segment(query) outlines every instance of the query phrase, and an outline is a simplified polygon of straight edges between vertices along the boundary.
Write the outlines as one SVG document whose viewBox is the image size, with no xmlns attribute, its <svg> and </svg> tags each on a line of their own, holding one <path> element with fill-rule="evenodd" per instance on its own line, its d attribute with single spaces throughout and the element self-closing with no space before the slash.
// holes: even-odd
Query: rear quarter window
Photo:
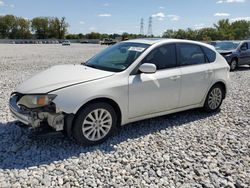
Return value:
<svg viewBox="0 0 250 188">
<path fill-rule="evenodd" d="M 178 57 L 180 65 L 183 66 L 194 65 L 203 64 L 207 63 L 206 57 L 201 47 L 201 46 L 194 44 L 185 43 L 181 43 L 177 45 L 178 53 Z"/>
<path fill-rule="evenodd" d="M 202 48 L 207 58 L 210 63 L 215 61 L 216 59 L 216 52 L 215 52 L 212 50 L 206 47 L 202 46 Z"/>
</svg>

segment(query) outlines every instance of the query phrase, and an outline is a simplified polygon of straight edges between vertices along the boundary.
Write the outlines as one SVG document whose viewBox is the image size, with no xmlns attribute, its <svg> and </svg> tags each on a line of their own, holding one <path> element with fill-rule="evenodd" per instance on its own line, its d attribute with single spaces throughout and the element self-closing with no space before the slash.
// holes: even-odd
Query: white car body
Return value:
<svg viewBox="0 0 250 188">
<path fill-rule="evenodd" d="M 100 70 L 82 65 L 58 65 L 36 75 L 17 87 L 14 93 L 29 94 L 53 94 L 57 96 L 52 102 L 56 104 L 57 112 L 62 112 L 68 114 L 76 114 L 82 106 L 93 100 L 108 100 L 112 101 L 119 107 L 120 119 L 120 124 L 123 125 L 136 121 L 168 114 L 194 108 L 203 107 L 209 90 L 214 84 L 219 83 L 224 84 L 226 91 L 228 90 L 229 74 L 229 66 L 225 60 L 212 46 L 198 42 L 184 40 L 170 39 L 149 40 L 145 39 L 138 39 L 131 42 L 150 44 L 150 47 L 143 52 L 127 69 L 121 72 L 113 72 Z M 173 68 L 157 71 L 152 74 L 131 74 L 149 52 L 158 47 L 164 44 L 172 44 L 184 43 L 194 44 L 208 48 L 212 50 L 216 53 L 216 62 L 203 64 L 187 66 L 178 66 Z M 16 118 L 27 124 L 27 121 L 22 121 L 14 111 Z M 61 128 L 55 130 L 63 129 Z"/>
<path fill-rule="evenodd" d="M 66 40 L 67 41 L 63 41 L 62 44 L 63 45 L 70 45 L 71 44 L 70 41 Z"/>
</svg>

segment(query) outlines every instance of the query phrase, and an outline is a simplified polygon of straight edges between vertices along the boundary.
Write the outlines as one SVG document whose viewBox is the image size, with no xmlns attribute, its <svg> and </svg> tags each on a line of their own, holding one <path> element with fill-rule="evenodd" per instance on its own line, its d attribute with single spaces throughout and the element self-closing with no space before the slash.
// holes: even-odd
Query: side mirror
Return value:
<svg viewBox="0 0 250 188">
<path fill-rule="evenodd" d="M 157 69 L 155 64 L 149 63 L 146 63 L 142 64 L 139 68 L 139 70 L 143 73 L 150 74 L 155 73 Z"/>
</svg>

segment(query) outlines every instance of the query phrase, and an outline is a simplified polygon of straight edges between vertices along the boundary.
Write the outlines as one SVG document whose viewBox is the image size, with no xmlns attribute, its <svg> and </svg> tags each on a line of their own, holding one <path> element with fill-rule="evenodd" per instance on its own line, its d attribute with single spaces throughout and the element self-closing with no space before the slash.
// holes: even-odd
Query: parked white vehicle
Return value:
<svg viewBox="0 0 250 188">
<path fill-rule="evenodd" d="M 69 40 L 66 40 L 62 42 L 62 45 L 65 46 L 69 46 L 71 44 Z"/>
<path fill-rule="evenodd" d="M 228 89 L 229 75 L 229 66 L 226 61 L 212 46 L 202 43 L 184 40 L 168 39 L 138 39 L 119 43 L 106 49 L 95 56 L 82 65 L 58 65 L 36 75 L 18 86 L 10 99 L 10 109 L 14 116 L 20 121 L 35 128 L 48 125 L 56 131 L 63 131 L 69 135 L 73 135 L 79 144 L 91 145 L 99 143 L 103 141 L 116 131 L 118 126 L 145 119 L 177 112 L 189 109 L 202 107 L 207 111 L 211 112 L 219 109 Z"/>
</svg>

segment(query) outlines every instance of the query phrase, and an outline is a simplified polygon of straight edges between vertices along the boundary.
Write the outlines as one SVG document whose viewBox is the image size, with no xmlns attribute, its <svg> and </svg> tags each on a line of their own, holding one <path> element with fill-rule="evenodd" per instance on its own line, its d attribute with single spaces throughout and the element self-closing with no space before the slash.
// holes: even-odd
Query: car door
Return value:
<svg viewBox="0 0 250 188">
<path fill-rule="evenodd" d="M 138 72 L 135 74 L 129 76 L 129 117 L 134 118 L 155 113 L 166 111 L 172 109 L 177 108 L 179 104 L 180 86 L 180 70 L 177 66 L 176 59 L 176 48 L 175 44 L 169 44 L 158 47 L 153 50 L 142 60 L 141 64 L 146 63 L 152 63 L 156 65 L 157 71 L 153 74 L 147 74 Z"/>
<path fill-rule="evenodd" d="M 242 44 L 239 51 L 239 62 L 237 62 L 241 65 L 247 64 L 250 63 L 250 50 L 249 46 L 250 47 L 247 42 L 246 42 Z"/>
<path fill-rule="evenodd" d="M 249 64 L 250 66 L 250 42 L 248 42 L 247 56 L 247 64 Z"/>
<path fill-rule="evenodd" d="M 178 61 L 180 65 L 180 69 L 182 77 L 181 78 L 181 86 L 180 103 L 180 107 L 184 107 L 201 103 L 204 98 L 207 91 L 212 81 L 214 76 L 214 72 L 212 67 L 212 63 L 209 63 L 209 59 L 206 56 L 201 46 L 194 44 L 185 43 L 181 43 L 177 45 L 178 57 Z"/>
</svg>

